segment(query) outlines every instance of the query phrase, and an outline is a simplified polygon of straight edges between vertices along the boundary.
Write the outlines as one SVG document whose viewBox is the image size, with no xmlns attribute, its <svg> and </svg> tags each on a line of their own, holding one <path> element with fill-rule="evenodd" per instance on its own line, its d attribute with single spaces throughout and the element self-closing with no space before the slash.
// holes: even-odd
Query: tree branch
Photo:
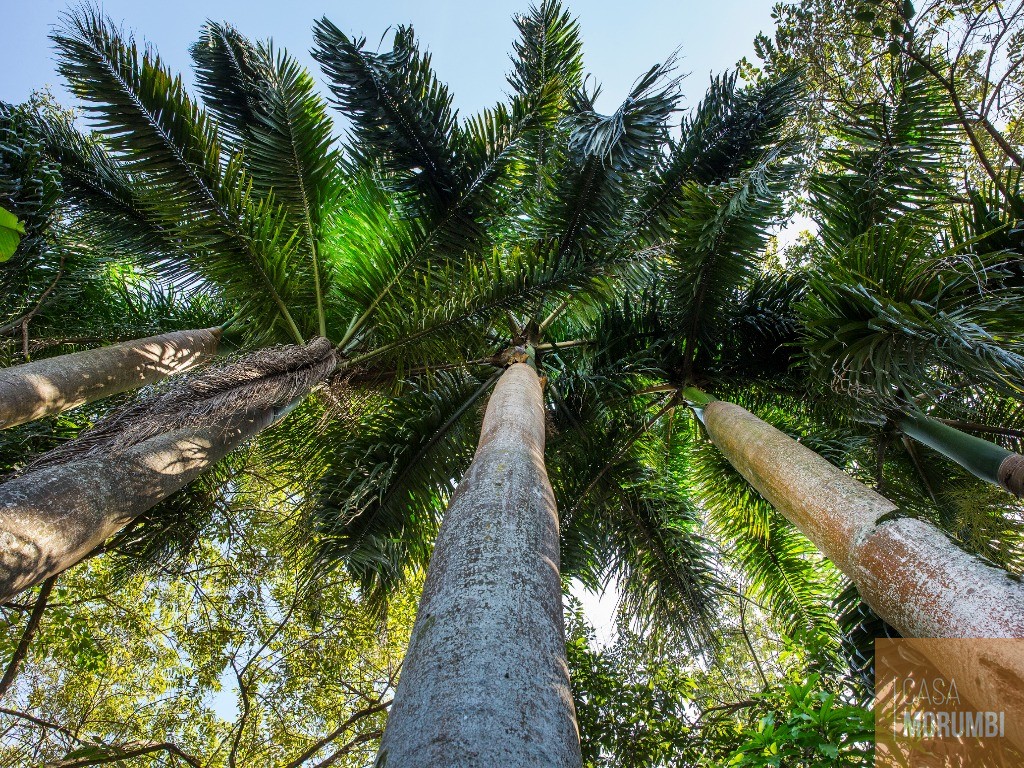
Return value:
<svg viewBox="0 0 1024 768">
<path fill-rule="evenodd" d="M 104 749 L 115 750 L 115 753 L 80 759 L 64 760 L 46 764 L 46 768 L 83 768 L 87 766 L 115 763 L 137 757 L 162 751 L 179 758 L 193 768 L 203 768 L 202 764 L 195 758 L 191 756 L 172 743 L 168 742 L 133 742 L 120 746 L 97 745 L 97 749 Z"/>
<path fill-rule="evenodd" d="M 303 763 L 340 736 L 359 720 L 368 716 L 387 709 L 391 704 L 392 700 L 387 701 L 365 708 L 353 714 L 333 731 L 313 744 L 293 760 L 286 764 L 283 768 L 297 768 Z M 340 756 L 341 752 L 354 744 L 351 740 L 347 745 L 343 746 L 328 759 L 336 759 L 335 756 Z M 324 765 L 329 763 L 320 763 Z"/>
<path fill-rule="evenodd" d="M 41 727 L 59 732 L 66 737 L 80 743 L 87 743 L 78 738 L 71 730 L 60 725 L 17 710 L 0 707 L 0 713 L 30 722 Z"/>
<path fill-rule="evenodd" d="M 23 345 L 23 353 L 26 361 L 29 361 L 28 324 L 40 310 L 46 300 L 63 276 L 66 256 L 62 253 L 57 274 L 51 283 L 40 296 L 33 308 L 27 313 L 21 317 L 5 325 L 0 328 L 0 336 L 9 333 L 19 328 L 21 329 Z"/>
<path fill-rule="evenodd" d="M 12 685 L 21 665 L 26 657 L 31 643 L 38 628 L 45 610 L 53 587 L 58 577 L 56 574 L 42 582 L 41 589 L 34 605 L 27 625 L 19 643 L 12 656 L 0 681 L 0 699 L 4 696 Z"/>
<path fill-rule="evenodd" d="M 379 738 L 383 735 L 383 731 L 373 731 L 359 735 L 340 748 L 334 753 L 323 761 L 317 764 L 314 768 L 325 768 L 336 763 L 342 757 L 347 754 L 357 746 L 363 743 L 374 739 Z"/>
</svg>

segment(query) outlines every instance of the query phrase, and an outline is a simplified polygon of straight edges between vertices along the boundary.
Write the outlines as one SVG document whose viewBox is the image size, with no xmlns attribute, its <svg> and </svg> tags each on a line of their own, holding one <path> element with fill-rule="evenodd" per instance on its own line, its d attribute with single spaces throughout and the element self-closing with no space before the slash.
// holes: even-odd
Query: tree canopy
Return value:
<svg viewBox="0 0 1024 768">
<path fill-rule="evenodd" d="M 275 422 L 183 488 L 133 517 L 78 564 L 1 605 L 0 658 L 8 659 L 0 687 L 0 765 L 285 766 L 370 765 L 384 728 L 438 527 L 474 452 L 488 394 L 509 362 L 528 362 L 543 376 L 547 465 L 559 512 L 568 658 L 586 766 L 870 766 L 873 638 L 895 635 L 831 561 L 750 486 L 710 440 L 699 415 L 707 394 L 739 404 L 894 502 L 900 514 L 931 522 L 963 550 L 1018 576 L 1024 571 L 1024 508 L 992 464 L 1024 452 L 1023 192 L 1021 186 L 1022 11 L 1020 4 L 805 0 L 775 6 L 776 30 L 752 41 L 752 55 L 713 79 L 696 107 L 681 109 L 678 60 L 651 63 L 611 115 L 598 113 L 577 20 L 557 2 L 546 0 L 517 16 L 507 93 L 477 115 L 461 116 L 411 27 L 393 27 L 376 50 L 324 18 L 311 22 L 327 94 L 291 54 L 222 22 L 207 22 L 191 49 L 196 93 L 154 51 L 88 5 L 65 14 L 52 34 L 60 72 L 79 101 L 80 115 L 41 92 L 23 105 L 0 104 L 0 360 L 6 368 L 175 330 L 220 328 L 220 358 L 208 367 L 0 432 L 0 474 L 22 480 L 73 455 L 99 455 L 129 429 L 151 436 L 242 409 L 270 385 L 209 385 L 254 371 L 263 355 L 322 344 L 330 358 L 275 406 Z M 576 596 L 583 589 L 615 597 L 614 639 L 601 643 Z"/>
</svg>

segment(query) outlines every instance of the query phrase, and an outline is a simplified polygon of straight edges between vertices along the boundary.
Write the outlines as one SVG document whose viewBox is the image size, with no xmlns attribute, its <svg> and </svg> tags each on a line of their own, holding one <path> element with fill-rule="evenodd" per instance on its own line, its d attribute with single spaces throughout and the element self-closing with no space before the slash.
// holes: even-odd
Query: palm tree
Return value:
<svg viewBox="0 0 1024 768">
<path fill-rule="evenodd" d="M 335 368 L 333 348 L 326 339 L 319 338 L 308 345 L 258 351 L 221 370 L 206 371 L 153 400 L 146 400 L 115 413 L 78 439 L 45 454 L 22 473 L 0 486 L 0 532 L 4 545 L 0 559 L 0 601 L 72 567 L 141 514 L 187 484 L 243 442 L 267 428 Z"/>
<path fill-rule="evenodd" d="M 693 388 L 682 391 L 729 462 L 849 577 L 861 595 L 880 616 L 906 636 L 959 638 L 1021 636 L 1020 614 L 1024 592 L 1009 573 L 964 551 L 937 526 L 911 515 L 918 509 L 948 526 L 952 521 L 941 514 L 954 484 L 965 480 L 953 472 L 943 482 L 925 469 L 909 437 L 926 443 L 980 478 L 1019 494 L 1020 455 L 998 445 L 972 437 L 924 413 L 929 400 L 944 409 L 955 403 L 962 414 L 1000 397 L 1019 397 L 1020 352 L 1011 330 L 1017 322 L 1012 297 L 1013 268 L 1005 251 L 988 253 L 985 242 L 993 233 L 985 227 L 975 228 L 953 209 L 940 162 L 952 125 L 931 85 L 914 67 L 895 61 L 888 99 L 861 111 L 842 128 L 843 144 L 825 155 L 834 170 L 812 180 L 813 202 L 820 224 L 818 247 L 812 256 L 807 287 L 795 304 L 805 328 L 789 342 L 802 345 L 808 356 L 796 366 L 810 382 L 819 382 L 817 417 L 829 409 L 843 428 L 875 431 L 876 485 L 888 496 L 900 499 L 899 506 L 857 482 L 812 451 L 734 404 L 718 401 Z M 941 669 L 971 679 L 975 693 L 997 684 L 991 670 L 1020 670 L 1016 660 L 991 654 L 981 659 L 961 641 L 933 660 Z M 896 445 L 905 449 L 916 499 L 909 499 Z M 994 429 L 1014 441 L 1015 429 Z"/>
<path fill-rule="evenodd" d="M 551 130 L 564 108 L 574 65 L 552 66 L 548 53 L 534 59 L 538 72 L 525 65 L 516 69 L 520 90 L 511 108 L 499 107 L 459 128 L 450 117 L 447 94 L 436 83 L 408 30 L 400 29 L 391 54 L 369 54 L 325 21 L 318 28 L 320 52 L 338 97 L 354 113 L 357 139 L 351 206 L 338 213 L 336 263 L 362 270 L 365 280 L 331 286 L 337 303 L 358 308 L 338 345 L 303 349 L 314 358 L 300 368 L 289 362 L 277 388 L 268 386 L 268 374 L 246 358 L 220 373 L 221 386 L 202 375 L 170 390 L 166 396 L 116 415 L 66 451 L 56 451 L 7 487 L 13 494 L 32 487 L 49 465 L 59 462 L 63 479 L 77 450 L 109 460 L 153 456 L 148 440 L 164 440 L 183 428 L 194 443 L 196 417 L 211 410 L 198 394 L 217 405 L 208 422 L 231 438 L 218 445 L 209 436 L 198 459 L 184 452 L 193 446 L 173 445 L 173 457 L 191 471 L 265 425 L 288 397 L 298 397 L 333 367 L 334 348 L 344 354 L 343 373 L 386 381 L 394 373 L 365 371 L 368 360 L 381 360 L 402 370 L 411 349 L 421 362 L 454 360 L 462 368 L 475 348 L 493 348 L 493 342 L 453 342 L 471 323 L 493 329 L 496 319 L 526 301 L 566 305 L 569 295 L 581 299 L 606 292 L 611 269 L 638 258 L 604 246 L 591 256 L 583 250 L 584 237 L 608 210 L 609 201 L 627 198 L 620 177 L 657 152 L 672 105 L 667 92 L 652 92 L 664 71 L 656 67 L 640 81 L 623 110 L 609 118 L 588 117 L 571 152 L 558 151 L 559 159 L 573 172 L 559 182 L 571 192 L 552 204 L 536 203 L 545 226 L 557 226 L 561 237 L 541 239 L 529 254 L 494 248 L 492 234 L 514 217 L 495 215 L 521 178 L 519 140 L 533 124 Z M 540 743 L 542 751 L 566 754 L 563 764 L 578 764 L 578 748 L 567 686 L 557 568 L 536 570 L 535 548 L 523 552 L 540 585 L 547 585 L 535 608 L 522 614 L 537 621 L 552 673 L 563 679 L 557 739 Z M 558 7 L 546 5 L 522 26 L 528 38 L 520 48 L 534 53 L 548 47 L 547 26 L 576 27 Z M 69 560 L 80 556 L 115 528 L 93 525 L 88 541 L 75 541 Z M 151 480 L 152 492 L 132 496 L 145 506 L 167 491 Z M 365 180 L 364 171 L 379 174 L 388 187 L 386 197 Z M 528 185 L 546 193 L 547 181 L 537 173 Z M 523 376 L 523 366 L 511 365 L 506 375 L 511 382 Z M 574 31 L 562 45 L 578 60 Z M 117 509 L 122 524 L 140 508 Z M 90 49 L 110 45 L 108 29 Z M 519 407 L 537 425 L 538 408 Z M 184 419 L 170 419 L 168 412 L 186 406 Z M 405 108 L 419 120 L 410 134 Z M 327 248 L 309 251 L 311 259 L 326 257 Z M 531 484 L 545 483 L 542 463 Z M 78 53 L 73 67 L 83 71 L 85 55 Z M 15 501 L 24 512 L 30 506 L 21 493 Z M 557 539 L 549 535 L 546 548 L 557 553 Z M 524 698 L 518 709 L 524 717 L 532 715 Z M 541 504 L 536 512 L 552 516 L 553 508 Z M 40 577 L 39 568 L 14 587 Z M 447 301 L 436 307 L 439 291 L 447 291 Z M 408 316 L 408 301 L 423 310 Z M 46 500 L 30 490 L 32 503 Z M 280 357 L 298 354 L 286 347 Z M 115 114 L 103 101 L 104 115 Z M 520 749 L 507 739 L 504 748 Z"/>
<path fill-rule="evenodd" d="M 11 334 L 20 337 L 23 358 L 29 361 L 30 351 L 108 339 L 114 329 L 95 322 L 94 308 L 117 302 L 118 292 L 103 273 L 114 261 L 92 245 L 86 233 L 67 223 L 61 215 L 63 189 L 58 173 L 58 164 L 47 156 L 47 140 L 67 141 L 64 153 L 94 151 L 71 127 L 70 119 L 43 100 L 18 107 L 0 104 L 0 132 L 5 138 L 0 163 L 7 173 L 0 197 L 25 220 L 29 230 L 15 257 L 0 271 L 0 284 L 7 295 L 24 299 L 16 317 L 0 326 L 0 336 Z M 0 428 L 8 428 L 149 384 L 205 361 L 216 353 L 222 330 L 219 326 L 187 331 L 172 330 L 183 308 L 171 301 L 172 314 L 160 323 L 172 331 L 113 345 L 0 369 L 0 388 L 4 394 L 0 408 Z M 29 322 L 35 330 L 42 327 L 44 337 L 53 332 L 61 342 L 47 345 L 29 341 Z M 96 295 L 102 287 L 108 295 Z"/>
<path fill-rule="evenodd" d="M 793 308 L 805 281 L 765 273 L 758 258 L 794 177 L 800 141 L 785 132 L 796 89 L 793 78 L 741 91 L 733 78 L 718 79 L 677 142 L 667 138 L 676 92 L 665 65 L 647 72 L 615 115 L 597 115 L 593 94 L 582 92 L 576 24 L 553 2 L 522 18 L 511 102 L 461 124 L 409 29 L 399 28 L 391 51 L 373 54 L 325 20 L 317 24 L 317 52 L 336 100 L 353 119 L 352 146 L 343 158 L 334 152 L 330 124 L 305 72 L 267 45 L 253 45 L 229 27 L 210 24 L 194 50 L 209 114 L 196 105 L 153 55 L 143 55 L 100 17 L 85 11 L 57 35 L 67 73 L 100 119 L 104 142 L 65 159 L 89 230 L 99 243 L 132 247 L 156 275 L 216 292 L 239 315 L 247 346 L 295 342 L 170 386 L 163 396 L 130 407 L 65 451 L 56 452 L 8 484 L 9 518 L 46 508 L 44 474 L 71 499 L 129 455 L 139 464 L 145 504 L 155 503 L 292 406 L 295 414 L 266 438 L 290 449 L 295 483 L 309 480 L 314 574 L 343 561 L 370 596 L 382 595 L 413 566 L 425 565 L 441 511 L 448 502 L 409 661 L 382 754 L 417 743 L 408 734 L 460 749 L 572 764 L 571 711 L 562 693 L 557 555 L 552 539 L 558 532 L 546 472 L 561 506 L 562 563 L 589 583 L 620 575 L 628 608 L 652 621 L 672 616 L 671 626 L 697 647 L 710 641 L 714 596 L 721 591 L 695 500 L 711 497 L 706 480 L 679 489 L 677 481 L 713 463 L 673 417 L 692 403 L 708 413 L 736 411 L 706 403 L 688 387 L 706 384 L 751 406 L 759 397 L 792 412 L 801 429 L 811 422 L 791 357 L 775 350 L 796 335 Z M 519 616 L 534 627 L 532 651 L 557 683 L 536 713 L 523 708 L 535 679 L 517 678 L 518 698 L 503 711 L 560 738 L 538 740 L 533 758 L 521 743 L 487 738 L 509 726 L 483 707 L 505 685 L 480 660 L 493 650 L 511 676 L 523 652 L 471 628 L 497 626 L 494 615 L 466 608 L 476 594 L 506 600 L 515 583 L 458 578 L 461 566 L 483 551 L 518 573 L 539 589 Z M 766 584 L 812 575 L 816 565 L 772 518 L 771 535 L 735 536 L 740 556 Z M 111 474 L 102 503 L 110 515 L 58 557 L 44 540 L 32 555 L 70 563 L 142 510 L 118 501 L 133 479 Z M 422 721 L 425 691 L 443 691 L 457 712 L 477 712 L 492 731 L 436 733 Z M 494 494 L 496 453 L 508 450 L 537 504 L 513 509 Z M 546 532 L 527 553 L 506 535 L 496 543 L 482 519 Z M 471 457 L 478 402 L 494 386 L 490 410 L 472 468 L 453 499 L 453 482 Z M 468 662 L 439 675 L 446 637 L 462 638 Z M 808 593 L 790 585 L 783 595 L 807 619 Z M 554 426 L 550 468 L 543 460 L 542 422 Z M 9 582 L 20 586 L 54 570 L 20 572 L 13 565 Z M 159 472 L 152 460 L 161 455 L 182 462 L 182 473 Z M 330 386 L 297 404 L 313 386 L 330 379 Z M 524 355 L 548 381 L 542 390 Z M 525 428 L 529 444 L 513 440 Z"/>
<path fill-rule="evenodd" d="M 431 354 L 447 360 L 464 329 L 510 296 L 476 296 L 476 274 L 462 272 L 450 253 L 476 248 L 482 231 L 476 221 L 491 215 L 519 158 L 525 135 L 551 111 L 544 87 L 457 128 L 445 116 L 450 98 L 435 89 L 428 59 L 419 55 L 409 30 L 396 36 L 396 53 L 387 58 L 367 54 L 358 46 L 328 54 L 348 62 L 350 70 L 334 73 L 340 90 L 362 91 L 362 121 L 366 126 L 402 124 L 387 112 L 395 95 L 378 90 L 382 76 L 404 106 L 422 100 L 450 133 L 432 135 L 453 149 L 454 179 L 446 209 L 420 210 L 416 196 L 382 187 L 378 169 L 345 166 L 333 144 L 330 121 L 312 89 L 312 79 L 286 55 L 249 42 L 231 28 L 211 24 L 193 51 L 212 112 L 226 125 L 223 134 L 150 50 L 143 54 L 97 13 L 82 9 L 55 34 L 65 73 L 101 127 L 102 142 L 68 135 L 69 125 L 50 125 L 51 151 L 57 155 L 83 226 L 100 246 L 132 251 L 153 272 L 183 290 L 193 287 L 212 291 L 236 310 L 247 347 L 288 339 L 297 343 L 324 329 L 335 341 L 282 348 L 271 372 L 290 381 L 270 387 L 265 372 L 244 357 L 206 383 L 205 374 L 171 388 L 166 398 L 193 401 L 179 419 L 158 418 L 163 397 L 113 417 L 98 432 L 122 431 L 145 413 L 172 438 L 174 429 L 191 428 L 206 399 L 217 403 L 221 421 L 204 420 L 225 445 L 191 462 L 174 483 L 152 483 L 142 508 L 116 484 L 94 484 L 86 472 L 66 475 L 84 493 L 103 492 L 107 518 L 124 524 L 254 432 L 236 428 L 238 420 L 265 428 L 271 409 L 279 409 L 339 368 L 365 375 L 372 360 L 385 384 L 413 361 L 431 363 Z M 38 464 L 4 487 L 7 529 L 48 506 Z M 33 557 L 59 572 L 85 545 L 78 542 L 62 553 L 45 549 L 51 539 L 24 530 Z M 419 151 L 424 144 L 415 137 L 377 132 L 373 137 L 384 154 Z M 456 299 L 440 309 L 429 302 L 435 288 L 423 285 L 423 275 L 438 274 L 451 263 L 447 285 Z M 161 447 L 147 441 L 113 440 L 93 449 L 115 464 L 130 444 L 136 453 Z M 40 570 L 27 567 L 9 580 L 21 589 L 39 578 Z M 90 543 L 110 526 L 91 526 Z M 424 298 L 418 311 L 408 312 L 417 292 Z"/>
<path fill-rule="evenodd" d="M 516 766 L 578 766 L 582 764 L 565 650 L 559 558 L 558 513 L 544 463 L 545 417 L 541 381 L 532 365 L 516 361 L 500 376 L 489 400 L 476 454 L 451 500 L 435 544 L 400 683 L 377 758 L 377 764 L 422 765 L 459 764 L 471 756 L 486 763 Z"/>
<path fill-rule="evenodd" d="M 715 100 L 732 96 L 735 79 L 715 89 L 683 141 L 669 145 L 666 123 L 674 108 L 676 89 L 663 65 L 641 77 L 625 104 L 610 117 L 595 113 L 592 94 L 570 92 L 570 114 L 550 133 L 546 153 L 509 195 L 516 206 L 491 229 L 492 250 L 476 257 L 485 282 L 478 291 L 505 298 L 508 314 L 486 318 L 484 359 L 506 371 L 489 377 L 451 369 L 424 377 L 402 397 L 365 413 L 354 429 L 342 423 L 314 441 L 339 446 L 329 455 L 310 523 L 318 530 L 313 573 L 344 563 L 370 597 L 382 597 L 415 566 L 425 565 L 441 511 L 447 502 L 410 651 L 379 760 L 424 763 L 472 752 L 513 764 L 573 764 L 564 741 L 497 738 L 519 731 L 531 706 L 530 727 L 564 735 L 572 721 L 556 671 L 564 661 L 559 646 L 561 627 L 551 618 L 559 613 L 557 590 L 534 590 L 514 615 L 527 625 L 544 627 L 523 637 L 550 682 L 546 696 L 530 696 L 537 679 L 515 673 L 524 650 L 492 630 L 509 622 L 499 614 L 521 582 L 543 584 L 558 572 L 552 550 L 551 500 L 514 510 L 494 490 L 507 482 L 494 468 L 496 450 L 509 456 L 504 465 L 530 467 L 527 498 L 550 499 L 539 456 L 537 387 L 522 360 L 531 360 L 548 378 L 549 410 L 568 427 L 576 412 L 562 397 L 561 355 L 585 347 L 572 335 L 588 328 L 600 304 L 643 279 L 650 264 L 665 256 L 658 226 L 677 215 L 679 200 L 713 196 L 716 205 L 693 210 L 704 225 L 723 207 L 737 221 L 761 204 L 775 211 L 778 202 L 762 203 L 768 176 L 775 196 L 786 184 L 773 176 L 789 154 L 775 144 L 794 90 L 793 80 L 723 105 Z M 587 528 L 563 529 L 563 540 L 579 573 L 609 568 L 622 573 L 639 612 L 674 616 L 673 625 L 697 640 L 707 640 L 712 612 L 705 589 L 710 583 L 706 544 L 678 528 L 673 536 L 655 512 L 657 494 L 621 487 L 597 468 L 592 483 L 613 490 L 594 502 L 621 532 L 611 550 L 596 547 L 605 536 L 590 519 L 592 540 L 573 544 Z M 488 415 L 499 401 L 506 418 L 487 416 L 474 461 L 453 496 L 452 479 L 471 456 L 477 402 L 497 382 Z M 521 567 L 522 546 L 496 530 L 515 532 L 532 519 L 532 570 L 514 580 L 494 577 Z M 399 185 L 417 177 L 393 155 L 377 157 L 368 132 L 357 152 L 365 162 L 389 163 Z M 358 44 L 321 24 L 321 48 L 343 49 Z M 442 207 L 445 185 L 422 186 L 425 209 Z M 552 454 L 557 472 L 568 471 L 580 445 Z M 456 728 L 437 709 L 441 700 L 452 718 L 470 716 L 472 729 Z M 563 25 L 558 7 L 547 3 L 538 12 Z M 457 646 L 465 663 L 445 663 Z M 574 509 L 573 496 L 559 495 L 563 504 Z M 492 568 L 476 564 L 484 551 Z M 510 392 L 520 393 L 513 410 Z"/>
<path fill-rule="evenodd" d="M 795 303 L 817 308 L 822 292 L 866 294 L 865 288 L 835 279 L 844 268 L 862 275 L 869 265 L 894 264 L 902 252 L 904 265 L 914 264 L 905 237 L 873 258 L 852 256 L 849 247 L 842 250 L 841 260 L 827 261 L 810 279 L 758 276 L 754 270 L 773 202 L 769 196 L 765 213 L 731 221 L 724 215 L 715 219 L 722 227 L 710 238 L 704 220 L 679 216 L 674 220 L 676 251 L 646 295 L 607 313 L 591 340 L 598 366 L 590 376 L 626 378 L 625 390 L 663 398 L 653 417 L 632 435 L 636 441 L 678 406 L 688 404 L 701 414 L 709 435 L 737 470 L 857 584 L 883 617 L 903 633 L 963 637 L 986 631 L 1013 637 L 1020 628 L 1014 615 L 1022 594 L 1006 574 L 977 561 L 965 566 L 967 556 L 932 528 L 919 536 L 918 564 L 929 563 L 944 585 L 961 584 L 964 572 L 973 566 L 991 591 L 961 603 L 973 607 L 955 615 L 909 599 L 897 605 L 881 599 L 880 584 L 907 595 L 920 569 L 867 560 L 875 549 L 857 542 L 870 534 L 893 545 L 903 541 L 899 526 L 884 526 L 897 507 L 837 471 L 827 462 L 733 404 L 721 403 L 692 386 L 704 381 L 749 400 L 773 401 L 790 409 L 799 408 L 807 373 L 778 348 L 798 343 Z M 862 178 L 844 174 L 831 187 L 856 196 L 832 219 L 827 241 L 841 225 L 865 227 L 895 208 L 869 196 L 873 183 L 890 196 L 897 188 L 870 166 Z M 906 388 L 926 389 L 921 380 L 905 375 L 911 365 L 926 373 L 935 367 L 895 348 L 882 360 L 893 361 L 889 370 L 876 366 L 870 370 Z M 895 424 L 940 446 L 971 439 L 914 413 L 894 417 Z M 811 327 L 811 355 L 845 344 L 855 327 L 849 316 Z M 959 456 L 966 464 L 988 462 L 983 470 L 993 477 L 999 465 L 1017 467 L 1017 454 L 979 440 L 973 453 Z M 954 352 L 972 360 L 959 368 L 999 382 L 1007 380 L 1000 370 L 958 350 L 966 336 L 960 333 L 943 362 L 955 366 Z M 947 254 L 930 262 L 947 267 L 941 298 L 964 308 L 967 288 L 959 289 Z M 905 114 L 936 116 L 913 103 L 889 116 L 896 128 L 922 135 Z M 883 169 L 904 179 L 908 185 L 929 183 L 920 165 L 917 175 L 892 167 L 894 152 L 881 153 Z M 828 524 L 828 509 L 844 484 L 849 485 L 849 509 L 839 509 Z M 1015 357 L 990 344 L 990 359 L 1013 366 Z M 861 248 L 888 236 L 869 231 L 855 240 Z M 841 167 L 860 170 L 868 163 L 861 157 L 839 160 Z M 877 345 L 863 345 L 867 350 L 853 361 L 876 360 Z M 800 467 L 813 465 L 815 481 L 800 482 Z M 929 150 L 918 140 L 910 147 L 930 163 Z M 888 140 L 900 134 L 888 125 L 876 133 Z M 923 97 L 909 86 L 900 93 L 908 100 Z M 1003 618 L 983 626 L 979 617 L 991 614 Z M 978 301 L 996 302 L 1001 297 L 985 292 Z M 864 134 L 876 129 L 864 120 L 857 127 Z M 920 608 L 910 623 L 907 606 Z M 868 327 L 875 333 L 882 322 L 875 319 Z M 967 328 L 983 335 L 985 330 L 974 324 Z M 855 510 L 868 508 L 860 522 Z M 834 376 L 839 364 L 824 369 Z"/>
<path fill-rule="evenodd" d="M 212 357 L 216 352 L 222 329 L 216 327 L 193 331 L 179 331 L 28 363 L 0 370 L 0 403 L 0 428 L 7 428 L 146 385 L 190 368 Z"/>
<path fill-rule="evenodd" d="M 1017 255 L 1005 250 L 1006 243 L 994 241 L 1010 223 L 951 209 L 953 194 L 941 168 L 942 156 L 953 145 L 957 124 L 938 87 L 918 64 L 895 60 L 885 81 L 890 82 L 890 97 L 865 107 L 838 129 L 845 144 L 827 154 L 835 169 L 812 180 L 813 203 L 820 221 L 820 253 L 812 271 L 810 289 L 799 310 L 805 325 L 811 374 L 825 386 L 845 393 L 859 421 L 883 421 L 940 452 L 976 476 L 1021 496 L 1020 471 L 1024 456 L 963 433 L 927 414 L 927 400 L 964 400 L 963 387 L 981 387 L 997 395 L 1019 397 L 1019 378 L 1024 371 L 1024 351 L 1016 337 L 1019 323 L 1014 300 Z"/>
</svg>

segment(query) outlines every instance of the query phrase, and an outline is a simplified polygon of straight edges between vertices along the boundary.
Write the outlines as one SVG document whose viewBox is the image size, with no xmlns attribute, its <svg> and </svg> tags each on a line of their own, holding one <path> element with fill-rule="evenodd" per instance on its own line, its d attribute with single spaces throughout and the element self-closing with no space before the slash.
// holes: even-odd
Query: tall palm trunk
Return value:
<svg viewBox="0 0 1024 768">
<path fill-rule="evenodd" d="M 175 430 L 146 440 L 121 453 L 89 456 L 28 472 L 0 486 L 0 602 L 72 566 L 132 520 L 197 477 L 234 448 L 272 423 L 277 409 L 269 408 L 231 418 L 227 423 L 196 429 Z"/>
<path fill-rule="evenodd" d="M 149 384 L 190 368 L 215 354 L 221 335 L 221 328 L 209 328 L 174 332 L 0 369 L 0 428 L 8 428 L 87 403 Z"/>
<path fill-rule="evenodd" d="M 897 427 L 907 435 L 932 448 L 963 467 L 982 480 L 999 485 L 1017 497 L 1024 495 L 1024 457 L 983 439 L 969 435 L 919 412 L 900 417 L 896 422 Z"/>
<path fill-rule="evenodd" d="M 862 597 L 878 614 L 907 637 L 949 638 L 932 662 L 965 687 L 967 698 L 988 702 L 996 691 L 1007 707 L 1024 705 L 1024 658 L 994 644 L 978 644 L 968 638 L 1024 638 L 1024 586 L 1006 573 L 963 551 L 935 527 L 919 519 L 900 516 L 896 506 L 804 446 L 735 404 L 713 400 L 690 388 L 683 393 L 696 408 L 713 442 L 755 489 L 804 534 L 856 585 Z M 1024 723 L 1006 729 L 1016 744 L 1024 747 Z"/>
<path fill-rule="evenodd" d="M 182 377 L 164 393 L 121 409 L 76 439 L 43 455 L 22 474 L 0 486 L 0 601 L 70 567 L 126 524 L 186 484 L 247 439 L 262 431 L 335 370 L 336 358 L 332 343 L 321 336 L 302 346 L 275 347 L 253 352 L 221 368 L 211 368 L 191 377 Z"/>
<path fill-rule="evenodd" d="M 533 367 L 516 362 L 501 376 L 488 403 L 477 451 L 450 504 L 437 539 L 402 674 L 375 765 L 388 768 L 498 766 L 505 768 L 578 768 L 582 762 L 566 659 L 559 566 L 558 514 L 544 463 L 545 417 L 541 385 Z"/>
</svg>

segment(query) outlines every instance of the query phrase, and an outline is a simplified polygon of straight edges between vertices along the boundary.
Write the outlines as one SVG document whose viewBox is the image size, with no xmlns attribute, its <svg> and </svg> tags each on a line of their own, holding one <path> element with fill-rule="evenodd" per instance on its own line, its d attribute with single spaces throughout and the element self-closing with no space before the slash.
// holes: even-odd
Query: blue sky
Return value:
<svg viewBox="0 0 1024 768">
<path fill-rule="evenodd" d="M 100 4 L 108 15 L 157 47 L 163 58 L 174 68 L 184 72 L 189 66 L 188 48 L 205 19 L 228 20 L 253 39 L 270 37 L 301 59 L 318 78 L 319 71 L 308 54 L 313 20 L 325 15 L 346 31 L 365 35 L 374 48 L 389 25 L 411 22 L 422 42 L 432 51 L 436 70 L 453 91 L 456 105 L 464 115 L 494 103 L 504 92 L 509 53 L 515 34 L 512 15 L 528 8 L 528 0 L 392 0 L 316 2 L 309 0 L 107 0 Z M 604 87 L 603 109 L 614 108 L 637 76 L 681 47 L 681 71 L 692 73 L 684 82 L 685 106 L 693 106 L 705 92 L 710 73 L 730 68 L 744 55 L 752 56 L 752 40 L 759 31 L 771 32 L 773 0 L 718 0 L 714 3 L 691 0 L 574 0 L 566 4 L 581 20 L 587 68 Z M 62 103 L 73 104 L 58 76 L 47 32 L 71 4 L 68 0 L 0 0 L 7 28 L 0 51 L 0 101 L 22 102 L 33 89 L 49 84 Z"/>
</svg>

